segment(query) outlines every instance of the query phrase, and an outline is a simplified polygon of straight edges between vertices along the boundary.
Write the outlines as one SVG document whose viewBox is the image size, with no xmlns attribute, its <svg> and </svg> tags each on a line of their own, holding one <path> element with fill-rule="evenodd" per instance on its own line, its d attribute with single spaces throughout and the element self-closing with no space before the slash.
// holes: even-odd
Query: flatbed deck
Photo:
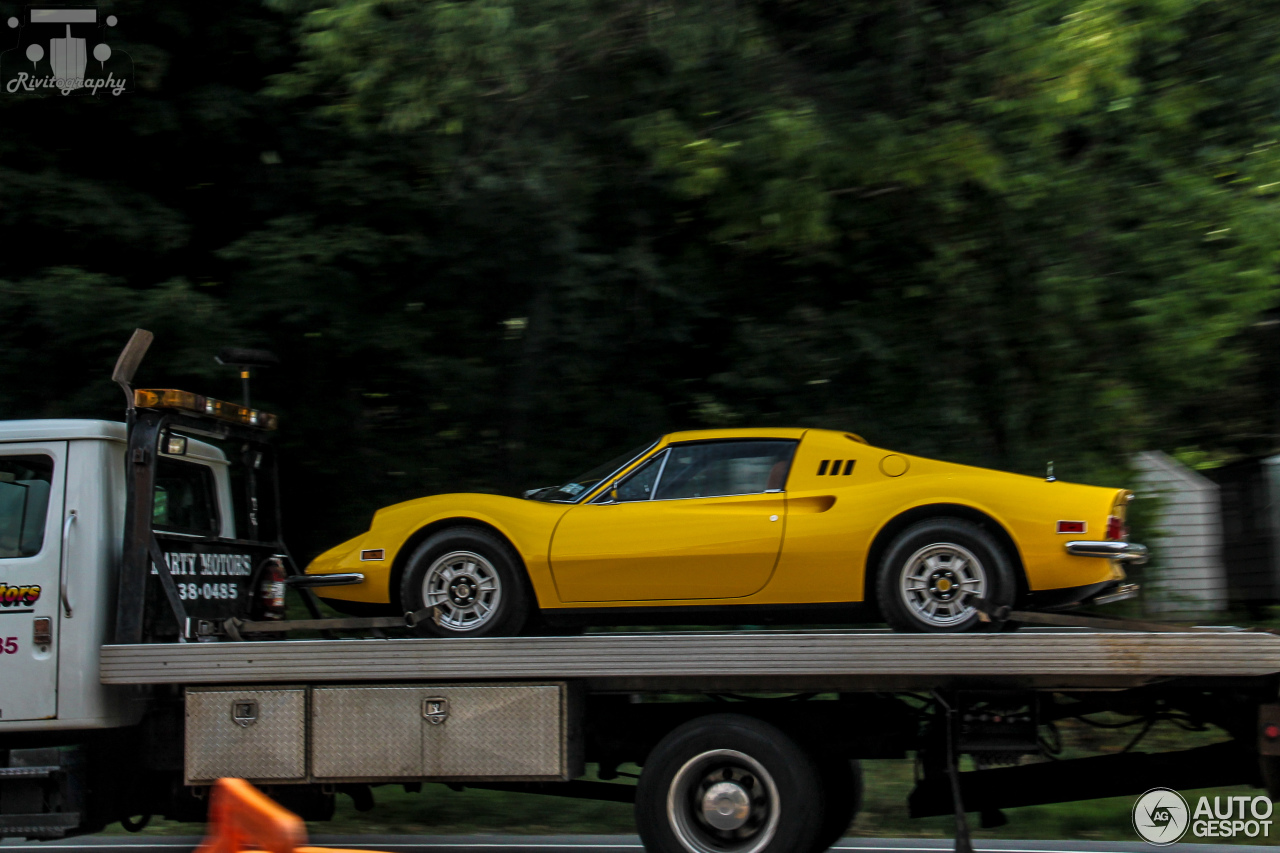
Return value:
<svg viewBox="0 0 1280 853">
<path fill-rule="evenodd" d="M 1182 679 L 1256 679 L 1280 674 L 1280 636 L 1250 632 L 1178 632 L 1164 633 L 1037 631 L 997 634 L 926 635 L 854 630 L 850 631 L 780 631 L 605 633 L 568 637 L 306 640 L 169 644 L 106 645 L 101 650 L 101 682 L 108 684 L 225 684 L 533 680 L 577 680 L 593 691 L 868 691 L 948 688 L 979 680 L 987 687 L 1053 689 L 1123 689 Z"/>
</svg>

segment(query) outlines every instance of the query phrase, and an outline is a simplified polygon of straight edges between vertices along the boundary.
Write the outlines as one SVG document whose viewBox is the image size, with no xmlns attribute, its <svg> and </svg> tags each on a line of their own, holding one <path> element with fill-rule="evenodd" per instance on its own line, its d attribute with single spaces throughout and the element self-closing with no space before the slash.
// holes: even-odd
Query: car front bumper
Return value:
<svg viewBox="0 0 1280 853">
<path fill-rule="evenodd" d="M 1073 540 L 1064 544 L 1068 553 L 1078 556 L 1108 558 L 1140 566 L 1147 561 L 1149 554 L 1147 547 L 1141 544 L 1115 540 Z"/>
</svg>

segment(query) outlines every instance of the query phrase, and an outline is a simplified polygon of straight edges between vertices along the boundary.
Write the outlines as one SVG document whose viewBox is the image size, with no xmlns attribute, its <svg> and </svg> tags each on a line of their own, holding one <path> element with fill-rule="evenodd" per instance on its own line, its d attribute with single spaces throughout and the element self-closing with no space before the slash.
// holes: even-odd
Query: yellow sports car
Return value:
<svg viewBox="0 0 1280 853">
<path fill-rule="evenodd" d="M 407 501 L 376 512 L 369 531 L 318 556 L 307 569 L 308 574 L 359 573 L 361 582 L 317 590 L 331 604 L 347 613 L 434 611 L 423 629 L 441 636 L 514 635 L 527 626 L 586 624 L 821 622 L 884 621 L 899 631 L 946 632 L 987 629 L 971 599 L 1026 608 L 1056 609 L 1132 596 L 1122 564 L 1145 560 L 1146 548 L 1128 541 L 1123 519 L 1130 492 L 1041 479 L 916 457 L 875 447 L 855 434 L 817 429 L 725 429 L 674 433 L 565 483 L 516 498 L 484 494 L 448 494 Z"/>
</svg>

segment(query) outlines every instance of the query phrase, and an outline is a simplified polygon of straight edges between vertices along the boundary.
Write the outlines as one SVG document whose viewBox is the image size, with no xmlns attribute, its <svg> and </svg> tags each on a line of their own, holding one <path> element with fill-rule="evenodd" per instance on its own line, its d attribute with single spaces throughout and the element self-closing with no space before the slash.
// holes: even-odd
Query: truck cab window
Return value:
<svg viewBox="0 0 1280 853">
<path fill-rule="evenodd" d="M 153 527 L 158 531 L 213 536 L 218 534 L 220 528 L 215 499 L 215 482 L 212 469 L 204 465 L 161 458 L 157 461 L 153 513 Z"/>
<path fill-rule="evenodd" d="M 0 456 L 0 558 L 19 558 L 35 556 L 42 550 L 53 470 L 53 459 L 43 456 Z"/>
</svg>

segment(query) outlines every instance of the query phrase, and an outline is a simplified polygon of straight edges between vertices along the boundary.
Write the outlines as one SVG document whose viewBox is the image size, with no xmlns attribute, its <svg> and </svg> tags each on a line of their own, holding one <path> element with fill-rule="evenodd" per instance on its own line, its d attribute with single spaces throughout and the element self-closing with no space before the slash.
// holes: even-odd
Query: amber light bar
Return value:
<svg viewBox="0 0 1280 853">
<path fill-rule="evenodd" d="M 212 418 L 232 423 L 273 431 L 278 427 L 278 419 L 276 415 L 188 392 L 174 389 L 138 389 L 133 392 L 136 408 L 159 409 L 168 409 Z"/>
</svg>

